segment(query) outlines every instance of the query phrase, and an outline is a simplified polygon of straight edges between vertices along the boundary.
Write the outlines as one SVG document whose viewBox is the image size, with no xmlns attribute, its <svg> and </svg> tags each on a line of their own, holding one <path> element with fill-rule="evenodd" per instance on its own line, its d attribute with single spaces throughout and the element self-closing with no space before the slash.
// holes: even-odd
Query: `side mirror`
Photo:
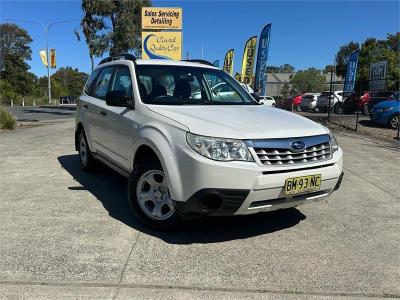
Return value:
<svg viewBox="0 0 400 300">
<path fill-rule="evenodd" d="M 261 97 L 259 96 L 255 93 L 250 93 L 251 95 L 254 99 L 255 100 L 258 102 L 259 101 Z"/>
<path fill-rule="evenodd" d="M 130 98 L 126 92 L 125 90 L 114 90 L 116 91 L 111 91 L 106 94 L 106 103 L 108 106 L 123 107 L 132 107 L 131 103 L 130 102 Z"/>
</svg>

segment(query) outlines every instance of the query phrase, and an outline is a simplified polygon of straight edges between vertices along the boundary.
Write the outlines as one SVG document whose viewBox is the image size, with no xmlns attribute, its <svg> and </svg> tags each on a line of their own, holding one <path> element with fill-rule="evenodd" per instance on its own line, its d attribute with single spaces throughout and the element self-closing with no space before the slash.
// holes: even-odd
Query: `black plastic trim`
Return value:
<svg viewBox="0 0 400 300">
<path fill-rule="evenodd" d="M 226 189 L 206 188 L 200 190 L 195 193 L 185 202 L 176 201 L 175 205 L 180 214 L 185 216 L 190 215 L 201 215 L 224 216 L 233 215 L 241 206 L 251 190 L 233 189 Z M 204 199 L 215 201 L 214 203 L 218 205 L 217 207 L 209 207 L 204 203 Z"/>
<path fill-rule="evenodd" d="M 317 166 L 307 167 L 295 169 L 280 170 L 266 171 L 263 172 L 263 175 L 273 174 L 280 173 L 286 173 L 298 171 L 309 170 L 314 169 L 318 169 L 326 167 L 329 167 L 334 165 L 334 163 L 330 163 L 332 164 L 326 164 Z"/>
<path fill-rule="evenodd" d="M 334 191 L 338 190 L 341 184 L 342 180 L 344 176 L 344 172 L 342 172 L 337 183 L 336 184 L 335 189 L 334 187 Z"/>
</svg>

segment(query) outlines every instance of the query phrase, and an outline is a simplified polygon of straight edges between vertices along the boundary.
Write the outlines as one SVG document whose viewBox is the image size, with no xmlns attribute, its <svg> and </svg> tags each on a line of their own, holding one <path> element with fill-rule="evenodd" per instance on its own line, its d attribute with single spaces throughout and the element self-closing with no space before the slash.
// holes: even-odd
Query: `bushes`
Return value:
<svg viewBox="0 0 400 300">
<path fill-rule="evenodd" d="M 7 129 L 15 129 L 16 125 L 16 120 L 14 116 L 3 108 L 1 106 L 0 109 L 0 130 Z"/>
</svg>

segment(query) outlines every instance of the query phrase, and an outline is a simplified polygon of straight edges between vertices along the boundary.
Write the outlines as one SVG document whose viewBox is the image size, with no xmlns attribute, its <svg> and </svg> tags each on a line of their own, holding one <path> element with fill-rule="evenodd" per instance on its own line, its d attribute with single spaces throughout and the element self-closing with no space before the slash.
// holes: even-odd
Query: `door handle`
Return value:
<svg viewBox="0 0 400 300">
<path fill-rule="evenodd" d="M 100 114 L 104 116 L 108 115 L 107 114 L 105 111 L 101 111 Z"/>
<path fill-rule="evenodd" d="M 84 108 L 88 109 L 88 105 L 84 104 L 86 105 L 83 105 Z"/>
</svg>

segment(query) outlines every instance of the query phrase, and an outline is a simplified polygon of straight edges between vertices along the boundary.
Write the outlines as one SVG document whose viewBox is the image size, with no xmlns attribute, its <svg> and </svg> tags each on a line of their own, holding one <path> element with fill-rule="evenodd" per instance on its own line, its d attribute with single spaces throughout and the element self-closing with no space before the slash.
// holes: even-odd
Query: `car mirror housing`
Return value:
<svg viewBox="0 0 400 300">
<path fill-rule="evenodd" d="M 125 90 L 113 90 L 115 91 L 111 91 L 106 94 L 106 104 L 109 106 L 120 107 L 124 107 L 133 108 L 133 105 L 130 98 Z"/>
</svg>

